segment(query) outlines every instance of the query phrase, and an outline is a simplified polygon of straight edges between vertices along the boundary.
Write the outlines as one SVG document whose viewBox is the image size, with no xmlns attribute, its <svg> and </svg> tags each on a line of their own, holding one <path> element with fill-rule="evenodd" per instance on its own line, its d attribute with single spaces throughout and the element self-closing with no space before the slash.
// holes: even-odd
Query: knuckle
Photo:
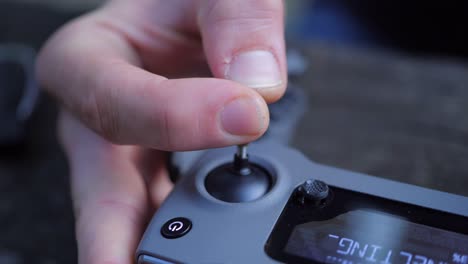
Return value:
<svg viewBox="0 0 468 264">
<path fill-rule="evenodd" d="M 114 142 L 118 140 L 119 136 L 118 137 L 119 131 L 116 118 L 116 114 L 111 110 L 109 110 L 110 107 L 107 99 L 99 100 L 95 98 L 99 96 L 93 93 L 93 94 L 83 99 L 82 103 L 79 106 L 79 115 L 83 120 L 87 124 L 88 124 L 102 136 L 107 139 Z"/>
<path fill-rule="evenodd" d="M 226 1 L 206 0 L 204 6 L 201 10 L 199 18 L 203 19 L 207 18 L 209 23 L 214 25 L 231 24 L 235 24 L 239 27 L 254 27 L 254 29 L 260 29 L 272 26 L 278 19 L 282 17 L 282 1 L 242 1 L 242 3 L 235 1 Z"/>
<path fill-rule="evenodd" d="M 117 143 L 121 140 L 120 135 L 120 131 L 118 123 L 117 112 L 113 110 L 110 104 L 107 100 L 103 100 L 98 104 L 96 104 L 96 114 L 95 119 L 97 123 L 97 126 L 101 134 L 107 139 L 113 142 Z"/>
<path fill-rule="evenodd" d="M 148 120 L 148 128 L 153 130 L 154 135 L 152 139 L 151 145 L 156 148 L 162 150 L 171 150 L 174 145 L 174 136 L 171 134 L 175 132 L 174 131 L 173 127 L 176 122 L 175 118 L 176 118 L 173 114 L 174 105 L 171 105 L 171 100 L 168 98 L 163 98 L 156 96 L 148 95 L 148 97 L 158 98 L 154 104 L 151 104 L 151 109 L 145 119 Z M 161 85 L 161 81 L 155 78 L 150 78 L 144 82 L 143 89 L 141 90 L 148 91 L 154 91 L 154 86 Z"/>
<path fill-rule="evenodd" d="M 161 126 L 160 124 L 159 138 L 161 141 L 159 145 L 165 150 L 171 151 L 176 149 L 176 142 L 174 139 L 174 134 L 173 136 L 174 131 L 175 130 L 171 128 L 174 126 L 175 118 L 171 110 L 167 104 L 163 107 L 162 112 L 162 117 L 160 122 Z"/>
<path fill-rule="evenodd" d="M 181 99 L 181 94 L 175 93 L 162 93 L 152 98 L 157 98 L 154 104 L 151 105 L 150 115 L 145 117 L 150 123 L 148 127 L 153 129 L 152 146 L 160 150 L 169 151 L 177 151 L 183 149 L 187 146 L 187 142 L 191 142 L 193 138 L 191 126 L 195 120 L 192 118 L 194 115 L 193 111 L 188 110 L 187 105 L 179 102 L 187 102 L 187 100 Z M 151 79 L 146 82 L 147 87 L 143 90 L 154 90 L 155 84 L 163 89 L 172 89 L 174 84 L 172 80 L 166 80 L 162 81 L 157 79 Z"/>
<path fill-rule="evenodd" d="M 123 199 L 124 198 L 103 198 L 97 201 L 97 207 L 103 210 L 103 211 L 107 211 L 118 212 L 118 215 L 123 215 L 128 217 L 133 223 L 138 225 L 145 214 L 145 211 L 143 206 L 137 204 L 136 202 Z"/>
<path fill-rule="evenodd" d="M 113 104 L 116 90 L 107 87 L 106 83 L 100 84 L 101 80 L 105 79 L 104 74 L 97 73 L 97 76 L 102 75 L 92 82 L 97 82 L 98 83 L 89 84 L 89 87 L 95 87 L 83 97 L 78 107 L 80 116 L 86 124 L 88 124 L 102 136 L 111 141 L 117 143 L 120 139 L 120 134 L 119 115 L 118 110 Z"/>
<path fill-rule="evenodd" d="M 108 256 L 104 256 L 106 259 L 102 260 L 103 257 L 102 256 L 96 256 L 90 260 L 91 262 L 91 264 L 95 263 L 96 264 L 123 264 L 123 262 L 121 261 L 111 259 L 107 259 L 109 258 Z"/>
<path fill-rule="evenodd" d="M 86 229 L 91 223 L 91 221 L 95 221 L 96 217 L 105 217 L 118 216 L 127 221 L 134 226 L 139 226 L 142 220 L 144 220 L 146 215 L 146 202 L 139 202 L 136 200 L 126 199 L 122 197 L 118 198 L 114 197 L 103 196 L 93 200 L 94 199 L 82 200 L 80 204 L 75 201 L 74 208 L 76 220 L 76 225 L 78 229 Z"/>
<path fill-rule="evenodd" d="M 168 150 L 172 149 L 174 146 L 174 145 L 171 134 L 170 123 L 171 118 L 170 117 L 170 112 L 168 108 L 169 107 L 165 107 L 163 111 L 163 116 L 162 131 L 163 137 L 165 142 L 163 144 Z"/>
</svg>

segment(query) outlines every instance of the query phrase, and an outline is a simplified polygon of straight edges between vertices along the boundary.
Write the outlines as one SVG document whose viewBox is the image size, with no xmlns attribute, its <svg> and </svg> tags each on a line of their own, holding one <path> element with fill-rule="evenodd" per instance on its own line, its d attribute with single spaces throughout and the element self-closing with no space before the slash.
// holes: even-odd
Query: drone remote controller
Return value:
<svg viewBox="0 0 468 264">
<path fill-rule="evenodd" d="M 280 103 L 274 107 L 285 107 L 280 113 L 291 111 L 285 117 L 279 114 L 277 124 L 272 123 L 271 130 L 286 123 L 283 127 L 268 132 L 264 138 L 250 145 L 250 156 L 233 147 L 203 151 L 174 153 L 174 160 L 181 174 L 172 192 L 156 213 L 148 226 L 136 253 L 138 264 L 203 263 L 312 263 L 445 264 L 451 263 L 468 264 L 468 197 L 460 196 L 317 164 L 311 161 L 298 151 L 287 146 L 287 142 L 305 105 L 299 90 L 291 89 L 287 105 Z M 280 118 L 290 118 L 290 122 L 283 122 Z"/>
</svg>

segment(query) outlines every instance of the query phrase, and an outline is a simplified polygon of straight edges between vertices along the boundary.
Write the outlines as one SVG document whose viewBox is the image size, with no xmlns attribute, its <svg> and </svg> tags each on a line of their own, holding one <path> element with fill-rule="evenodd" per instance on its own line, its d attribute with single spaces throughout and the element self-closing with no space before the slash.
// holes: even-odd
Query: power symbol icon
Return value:
<svg viewBox="0 0 468 264">
<path fill-rule="evenodd" d="M 173 232 L 174 232 L 178 231 L 182 229 L 184 225 L 181 221 L 178 221 L 171 223 L 168 227 L 169 230 Z"/>
<path fill-rule="evenodd" d="M 161 229 L 161 233 L 165 238 L 172 239 L 178 238 L 183 236 L 190 231 L 191 227 L 192 227 L 192 223 L 189 219 L 182 217 L 178 217 L 172 219 L 168 221 L 163 225 Z"/>
</svg>

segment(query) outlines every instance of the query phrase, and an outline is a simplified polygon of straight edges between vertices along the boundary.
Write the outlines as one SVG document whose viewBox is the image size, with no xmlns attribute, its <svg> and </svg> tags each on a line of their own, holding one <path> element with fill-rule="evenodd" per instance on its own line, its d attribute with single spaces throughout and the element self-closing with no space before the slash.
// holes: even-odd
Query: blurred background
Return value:
<svg viewBox="0 0 468 264">
<path fill-rule="evenodd" d="M 287 37 L 288 47 L 297 51 L 303 62 L 290 81 L 302 88 L 308 99 L 307 111 L 299 123 L 291 143 L 317 162 L 435 189 L 468 196 L 468 169 L 465 165 L 468 158 L 468 50 L 467 32 L 468 1 L 401 1 L 292 0 L 287 2 Z M 76 263 L 76 247 L 73 228 L 74 220 L 70 201 L 66 160 L 57 143 L 55 129 L 57 107 L 47 95 L 39 93 L 32 74 L 35 54 L 50 34 L 67 21 L 101 4 L 99 0 L 0 0 L 0 264 L 41 263 Z"/>
</svg>

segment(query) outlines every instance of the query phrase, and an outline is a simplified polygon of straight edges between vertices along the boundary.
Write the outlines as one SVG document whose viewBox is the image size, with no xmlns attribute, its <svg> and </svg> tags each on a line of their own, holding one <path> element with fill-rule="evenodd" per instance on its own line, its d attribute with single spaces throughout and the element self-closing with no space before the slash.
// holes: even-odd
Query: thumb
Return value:
<svg viewBox="0 0 468 264">
<path fill-rule="evenodd" d="M 283 5 L 283 0 L 262 0 L 224 1 L 202 0 L 198 14 L 198 21 L 208 62 L 215 77 L 229 79 L 255 89 L 264 97 L 267 102 L 273 102 L 279 99 L 285 91 L 287 80 L 285 56 Z"/>
</svg>

